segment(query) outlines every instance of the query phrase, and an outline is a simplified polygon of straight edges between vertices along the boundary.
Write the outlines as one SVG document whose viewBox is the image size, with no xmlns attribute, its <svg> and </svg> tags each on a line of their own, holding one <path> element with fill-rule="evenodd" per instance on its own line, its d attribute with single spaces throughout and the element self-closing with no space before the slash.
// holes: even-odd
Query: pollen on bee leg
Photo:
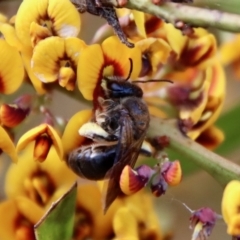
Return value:
<svg viewBox="0 0 240 240">
<path fill-rule="evenodd" d="M 43 135 L 38 136 L 35 142 L 34 151 L 34 159 L 38 161 L 43 162 L 46 158 L 53 143 L 51 138 L 46 134 L 41 134 Z"/>
<path fill-rule="evenodd" d="M 131 195 L 137 192 L 143 188 L 147 183 L 152 172 L 152 169 L 149 167 L 145 165 L 140 166 L 138 169 L 134 170 L 128 165 L 126 165 L 123 170 L 121 174 L 120 180 L 119 185 L 120 183 L 120 187 L 123 193 L 127 195 Z"/>
<path fill-rule="evenodd" d="M 83 124 L 79 130 L 79 135 L 92 139 L 106 139 L 109 135 L 105 130 L 96 123 L 92 122 L 88 122 L 84 124 Z"/>
</svg>

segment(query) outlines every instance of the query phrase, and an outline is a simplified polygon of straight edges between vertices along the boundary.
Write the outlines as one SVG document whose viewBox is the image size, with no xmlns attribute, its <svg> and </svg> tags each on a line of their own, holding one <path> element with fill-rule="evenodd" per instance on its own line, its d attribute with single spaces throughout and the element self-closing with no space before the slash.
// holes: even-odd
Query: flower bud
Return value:
<svg viewBox="0 0 240 240">
<path fill-rule="evenodd" d="M 48 135 L 44 134 L 43 134 L 39 136 L 38 136 L 35 142 L 34 153 L 34 158 L 39 161 L 41 162 L 45 160 L 48 155 L 50 149 L 52 145 L 52 141 L 50 137 Z"/>
<path fill-rule="evenodd" d="M 22 122 L 29 113 L 29 109 L 23 109 L 18 106 L 15 104 L 2 104 L 0 108 L 0 116 L 1 124 L 7 127 L 11 128 L 16 126 Z"/>
<path fill-rule="evenodd" d="M 147 183 L 149 178 L 146 176 L 139 175 L 137 171 L 133 170 L 129 165 L 126 165 L 123 170 L 120 179 L 120 187 L 123 193 L 127 195 L 131 195 L 137 192 L 143 188 L 146 184 Z"/>
<path fill-rule="evenodd" d="M 179 184 L 181 180 L 182 176 L 182 171 L 180 163 L 177 159 L 176 161 L 172 162 L 167 162 L 163 163 L 161 170 L 162 175 L 167 183 L 171 186 L 175 186 Z"/>
</svg>

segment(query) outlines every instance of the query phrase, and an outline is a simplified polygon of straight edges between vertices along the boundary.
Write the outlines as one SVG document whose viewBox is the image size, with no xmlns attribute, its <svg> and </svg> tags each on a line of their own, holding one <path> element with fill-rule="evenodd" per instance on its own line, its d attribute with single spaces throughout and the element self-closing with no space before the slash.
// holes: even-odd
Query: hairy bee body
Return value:
<svg viewBox="0 0 240 240">
<path fill-rule="evenodd" d="M 106 142 L 102 136 L 102 143 L 93 143 L 89 146 L 82 146 L 70 153 L 68 160 L 68 165 L 73 169 L 75 173 L 84 178 L 92 180 L 100 180 L 105 178 L 107 173 L 114 164 L 121 159 L 116 159 L 116 154 L 119 147 L 125 147 L 131 149 L 131 145 L 127 143 L 134 141 L 138 141 L 141 136 L 145 133 L 149 123 L 149 115 L 147 106 L 142 99 L 133 96 L 121 99 L 118 102 L 113 109 L 110 109 L 106 112 L 99 112 L 96 117 L 96 122 L 109 134 L 108 138 L 111 139 L 111 136 L 115 136 L 118 140 L 114 143 L 110 142 L 105 138 Z M 121 131 L 121 128 L 124 128 L 124 122 L 127 117 L 128 119 L 128 125 L 131 129 L 125 133 L 125 131 Z M 119 144 L 119 139 L 121 139 L 121 146 Z"/>
<path fill-rule="evenodd" d="M 68 164 L 73 170 L 77 174 L 81 177 L 93 180 L 107 179 L 105 186 L 107 186 L 105 189 L 104 211 L 106 211 L 113 201 L 122 193 L 119 183 L 122 171 L 126 165 L 130 165 L 130 167 L 134 167 L 141 149 L 149 125 L 150 117 L 147 105 L 142 98 L 143 94 L 142 89 L 136 85 L 128 82 L 128 78 L 124 80 L 119 80 L 103 79 L 101 86 L 105 96 L 98 96 L 98 103 L 92 121 L 83 125 L 79 131 L 81 134 L 92 141 L 85 146 L 82 146 L 70 153 L 68 160 Z"/>
</svg>

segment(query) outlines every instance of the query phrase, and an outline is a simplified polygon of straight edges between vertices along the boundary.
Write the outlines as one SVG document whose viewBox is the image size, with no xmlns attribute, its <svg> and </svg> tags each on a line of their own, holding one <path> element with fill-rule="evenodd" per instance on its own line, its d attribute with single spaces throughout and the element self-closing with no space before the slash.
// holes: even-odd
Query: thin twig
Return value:
<svg viewBox="0 0 240 240">
<path fill-rule="evenodd" d="M 159 6 L 153 4 L 151 0 L 128 0 L 127 4 L 123 6 L 126 8 L 137 10 L 154 15 L 165 20 L 167 22 L 169 22 L 175 25 L 177 22 L 181 21 L 191 26 L 198 27 L 212 27 L 223 30 L 234 32 L 240 32 L 240 16 L 236 14 L 233 14 L 217 10 L 213 10 L 204 8 L 196 7 L 179 3 L 175 3 L 167 2 Z M 123 7 L 118 4 L 119 0 L 101 0 L 105 3 L 114 5 L 116 7 Z"/>
<path fill-rule="evenodd" d="M 194 162 L 209 173 L 221 184 L 224 186 L 230 181 L 234 179 L 240 180 L 240 166 L 224 158 L 205 148 L 199 144 L 183 135 L 179 130 L 177 120 L 163 120 L 156 118 L 152 118 L 150 128 L 148 132 L 149 137 L 166 136 L 169 138 L 170 143 L 169 148 L 173 149 L 175 152 L 179 153 L 179 159 L 186 157 L 190 158 Z"/>
</svg>

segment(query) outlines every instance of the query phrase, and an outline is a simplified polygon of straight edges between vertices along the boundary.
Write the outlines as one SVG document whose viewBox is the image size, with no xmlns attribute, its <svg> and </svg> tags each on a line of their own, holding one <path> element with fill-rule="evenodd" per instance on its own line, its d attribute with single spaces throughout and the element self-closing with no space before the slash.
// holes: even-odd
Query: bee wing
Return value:
<svg viewBox="0 0 240 240">
<path fill-rule="evenodd" d="M 109 179 L 104 182 L 103 196 L 104 214 L 112 203 L 122 192 L 119 184 L 120 178 L 123 168 L 127 165 L 134 167 L 138 157 L 140 150 L 142 144 L 145 138 L 145 134 L 142 134 L 141 138 L 137 141 L 133 139 L 132 121 L 128 115 L 123 117 L 122 122 L 120 129 L 120 136 L 116 152 L 115 163 L 111 169 L 107 173 L 105 178 Z"/>
</svg>

